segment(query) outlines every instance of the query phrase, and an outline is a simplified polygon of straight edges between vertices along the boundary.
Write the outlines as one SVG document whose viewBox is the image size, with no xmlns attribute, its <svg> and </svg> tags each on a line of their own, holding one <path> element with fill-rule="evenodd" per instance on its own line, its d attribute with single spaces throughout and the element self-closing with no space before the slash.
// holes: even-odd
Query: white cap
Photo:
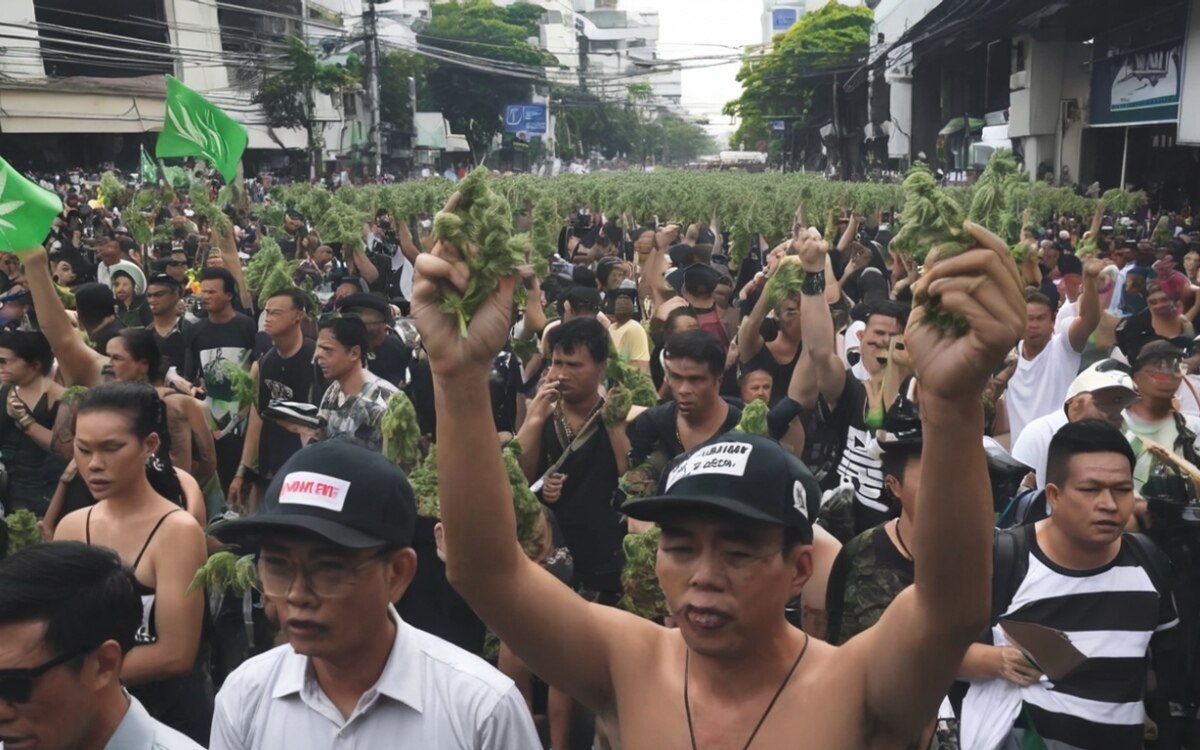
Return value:
<svg viewBox="0 0 1200 750">
<path fill-rule="evenodd" d="M 1137 393 L 1134 387 L 1130 376 L 1118 370 L 1100 371 L 1094 365 L 1078 375 L 1068 388 L 1064 401 L 1064 405 L 1080 394 L 1093 392 L 1111 388 L 1120 388 L 1128 391 L 1131 397 L 1136 397 Z"/>
</svg>

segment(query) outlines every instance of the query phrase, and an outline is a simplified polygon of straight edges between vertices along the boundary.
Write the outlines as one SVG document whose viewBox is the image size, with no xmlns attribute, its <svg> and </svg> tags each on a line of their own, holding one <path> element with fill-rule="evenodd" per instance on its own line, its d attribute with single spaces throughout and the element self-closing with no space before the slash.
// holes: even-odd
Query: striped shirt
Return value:
<svg viewBox="0 0 1200 750">
<path fill-rule="evenodd" d="M 1118 555 L 1110 564 L 1098 569 L 1081 571 L 1065 569 L 1051 561 L 1038 546 L 1035 533 L 1030 533 L 1029 568 L 1000 619 L 1034 623 L 1062 631 L 1088 660 L 1057 683 L 1045 679 L 1021 691 L 1030 720 L 1049 747 L 1106 750 L 1137 750 L 1143 746 L 1144 694 L 1148 650 L 1155 635 L 1179 625 L 1172 595 L 1158 588 L 1125 539 Z M 998 646 L 1010 645 L 999 625 L 992 627 L 993 642 Z M 1014 728 L 1024 728 L 1026 718 L 1019 716 Z"/>
</svg>

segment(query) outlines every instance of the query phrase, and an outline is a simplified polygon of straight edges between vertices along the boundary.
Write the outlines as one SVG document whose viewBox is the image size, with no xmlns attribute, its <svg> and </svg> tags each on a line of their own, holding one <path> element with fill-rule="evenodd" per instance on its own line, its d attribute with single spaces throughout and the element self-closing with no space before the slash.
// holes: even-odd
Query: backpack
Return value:
<svg viewBox="0 0 1200 750">
<path fill-rule="evenodd" d="M 997 529 L 994 536 L 992 604 L 990 622 L 995 625 L 1008 607 L 1028 570 L 1031 536 L 1036 532 L 1032 524 L 1009 529 Z M 1128 548 L 1141 567 L 1145 569 L 1157 591 L 1169 596 L 1174 577 L 1169 558 L 1162 551 L 1150 538 L 1141 533 L 1125 532 L 1122 537 L 1128 544 Z"/>
<path fill-rule="evenodd" d="M 1008 529 L 1031 524 L 1048 517 L 1048 512 L 1045 493 L 1045 489 L 1025 489 L 1015 495 L 1005 508 L 1000 513 L 996 522 L 997 529 Z"/>
</svg>

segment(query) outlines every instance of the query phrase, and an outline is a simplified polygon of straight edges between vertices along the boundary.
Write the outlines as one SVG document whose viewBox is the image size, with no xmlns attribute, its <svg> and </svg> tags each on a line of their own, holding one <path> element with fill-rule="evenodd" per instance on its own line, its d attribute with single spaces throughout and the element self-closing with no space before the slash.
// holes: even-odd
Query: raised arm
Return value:
<svg viewBox="0 0 1200 750">
<path fill-rule="evenodd" d="M 101 383 L 102 357 L 85 344 L 72 322 L 54 286 L 44 249 L 38 247 L 20 253 L 25 271 L 25 279 L 32 297 L 40 329 L 46 337 L 57 360 L 64 386 L 80 385 L 90 387 Z"/>
<path fill-rule="evenodd" d="M 414 241 L 409 225 L 408 220 L 397 220 L 397 235 L 402 253 L 409 262 L 415 264 L 416 259 L 421 252 L 421 250 Z"/>
<path fill-rule="evenodd" d="M 761 350 L 765 343 L 761 333 L 761 328 L 769 311 L 768 306 L 768 295 L 764 292 L 760 294 L 751 311 L 740 323 L 737 335 L 737 343 L 739 360 L 743 363 L 747 363 Z"/>
<path fill-rule="evenodd" d="M 211 245 L 219 248 L 225 265 L 233 276 L 238 290 L 242 306 L 248 312 L 253 310 L 253 299 L 249 288 L 245 280 L 242 267 L 233 233 L 223 234 L 218 232 L 214 226 L 210 231 L 210 241 Z"/>
<path fill-rule="evenodd" d="M 960 338 L 929 323 L 925 307 L 915 308 L 905 333 L 905 341 L 916 371 L 924 440 L 912 551 L 916 582 L 897 597 L 876 626 L 848 642 L 844 652 L 866 673 L 868 715 L 883 736 L 906 741 L 917 735 L 944 696 L 968 648 L 989 620 L 991 580 L 992 502 L 984 453 L 982 395 L 990 376 L 1024 331 L 1025 309 L 1018 272 L 1003 241 L 978 225 L 967 225 L 981 248 L 938 262 L 919 282 L 914 292 L 939 298 L 941 312 L 962 316 L 969 327 Z M 950 485 L 960 488 L 951 499 L 944 491 Z"/>
<path fill-rule="evenodd" d="M 643 272 L 642 279 L 651 297 L 656 308 L 677 294 L 665 279 L 666 267 L 666 255 L 672 243 L 679 240 L 679 227 L 675 224 L 660 229 L 656 232 L 655 245 L 648 256 Z"/>
<path fill-rule="evenodd" d="M 844 390 L 847 374 L 845 367 L 837 353 L 836 338 L 832 317 L 827 301 L 828 283 L 831 276 L 828 260 L 828 243 L 821 239 L 815 229 L 804 230 L 796 226 L 792 242 L 794 251 L 800 256 L 802 266 L 806 274 L 824 274 L 826 288 L 817 285 L 801 296 L 800 318 L 801 322 L 801 339 L 804 343 L 804 352 L 809 358 L 802 371 L 799 363 L 793 378 L 796 394 L 791 396 L 793 388 L 789 385 L 789 396 L 804 405 L 812 406 L 812 381 L 797 383 L 796 378 L 815 378 L 816 388 L 829 406 L 834 406 L 840 399 Z"/>
<path fill-rule="evenodd" d="M 1087 344 L 1088 340 L 1099 324 L 1100 320 L 1100 308 L 1097 284 L 1097 278 L 1104 265 L 1103 261 L 1093 257 L 1085 262 L 1083 270 L 1083 287 L 1079 302 L 1079 315 L 1069 326 L 1068 335 L 1071 346 L 1077 352 L 1082 352 Z"/>
<path fill-rule="evenodd" d="M 469 337 L 461 337 L 456 316 L 440 311 L 444 290 L 463 291 L 470 280 L 469 271 L 458 249 L 441 240 L 432 251 L 417 258 L 413 312 L 430 361 L 438 420 L 437 430 L 439 491 L 446 546 L 447 576 L 494 633 L 539 676 L 582 701 L 594 711 L 606 710 L 612 704 L 612 661 L 623 649 L 628 650 L 654 626 L 626 613 L 586 602 L 523 554 L 517 542 L 512 493 L 496 442 L 491 415 L 488 376 L 492 360 L 508 339 L 515 278 L 503 278 L 497 291 L 478 308 L 469 324 Z M 457 194 L 446 207 L 449 212 L 457 206 Z"/>
</svg>

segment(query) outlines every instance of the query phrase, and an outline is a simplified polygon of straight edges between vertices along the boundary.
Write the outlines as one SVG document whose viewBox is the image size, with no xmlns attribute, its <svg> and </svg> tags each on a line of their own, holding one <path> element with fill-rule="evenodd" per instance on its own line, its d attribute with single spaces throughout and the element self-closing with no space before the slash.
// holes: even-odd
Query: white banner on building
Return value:
<svg viewBox="0 0 1200 750">
<path fill-rule="evenodd" d="M 1191 0 L 1188 19 L 1187 33 L 1185 38 L 1181 87 L 1180 114 L 1177 133 L 1177 143 L 1181 145 L 1200 145 L 1200 118 L 1194 115 L 1200 111 L 1200 0 Z M 1191 116 L 1182 116 L 1190 112 Z"/>
</svg>

